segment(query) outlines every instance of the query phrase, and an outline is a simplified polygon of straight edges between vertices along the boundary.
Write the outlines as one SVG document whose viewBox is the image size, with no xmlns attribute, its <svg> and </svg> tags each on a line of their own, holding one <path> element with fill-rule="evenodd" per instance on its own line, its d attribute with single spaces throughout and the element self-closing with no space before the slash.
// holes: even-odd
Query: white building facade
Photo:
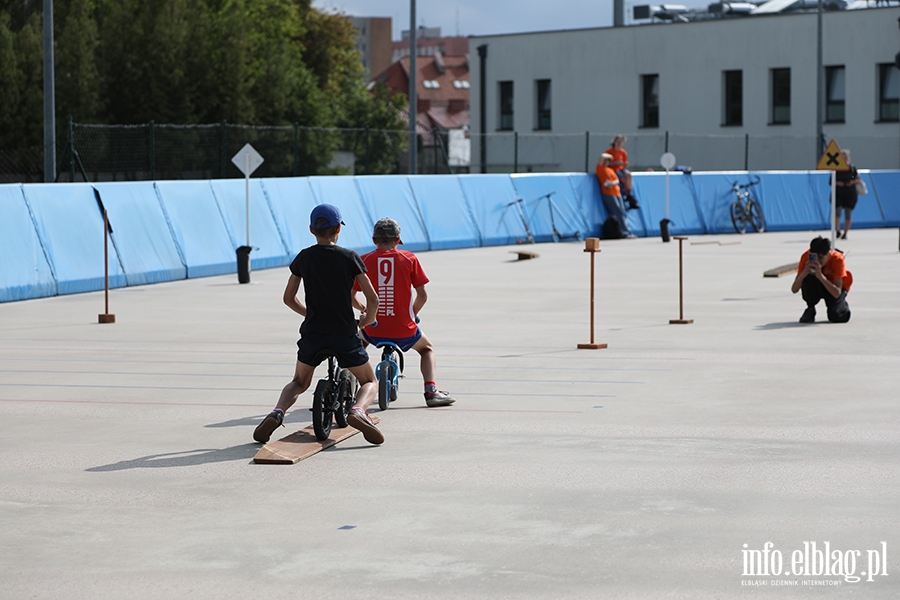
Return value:
<svg viewBox="0 0 900 600">
<path fill-rule="evenodd" d="M 614 132 L 627 134 L 633 166 L 657 168 L 661 151 L 674 151 L 680 163 L 698 169 L 812 169 L 817 160 L 817 14 L 799 13 L 606 28 L 470 37 L 472 132 L 472 171 L 591 170 Z M 862 168 L 900 168 L 900 74 L 894 59 L 900 49 L 900 7 L 826 12 L 823 16 L 823 53 L 825 110 L 823 136 L 851 149 L 851 162 Z"/>
</svg>

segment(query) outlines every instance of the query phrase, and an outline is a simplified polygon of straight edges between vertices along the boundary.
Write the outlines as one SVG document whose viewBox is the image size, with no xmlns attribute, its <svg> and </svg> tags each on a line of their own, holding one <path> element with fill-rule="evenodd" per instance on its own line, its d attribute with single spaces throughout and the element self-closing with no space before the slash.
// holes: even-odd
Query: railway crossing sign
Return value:
<svg viewBox="0 0 900 600">
<path fill-rule="evenodd" d="M 850 169 L 834 139 L 831 140 L 817 165 L 815 170 L 846 171 Z"/>
</svg>

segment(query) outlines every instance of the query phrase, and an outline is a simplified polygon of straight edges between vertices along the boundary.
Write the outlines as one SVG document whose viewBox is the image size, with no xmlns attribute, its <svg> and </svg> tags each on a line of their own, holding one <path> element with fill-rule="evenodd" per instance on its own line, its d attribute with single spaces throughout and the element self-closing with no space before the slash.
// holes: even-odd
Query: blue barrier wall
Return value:
<svg viewBox="0 0 900 600">
<path fill-rule="evenodd" d="M 103 289 L 103 206 L 110 217 L 109 258 L 110 287 L 135 285 L 237 272 L 236 249 L 246 242 L 246 191 L 244 180 L 125 182 L 89 184 L 0 184 L 0 250 L 5 258 L 0 275 L 0 302 Z M 286 265 L 303 248 L 313 243 L 308 220 L 312 207 L 327 202 L 340 207 L 345 224 L 339 243 L 360 252 L 372 250 L 372 225 L 385 215 L 399 220 L 406 249 L 415 251 L 513 244 L 531 234 L 537 242 L 598 236 L 607 212 L 599 199 L 599 187 L 593 173 L 554 174 L 320 177 L 251 180 L 250 191 L 252 269 Z M 814 172 L 748 172 L 669 173 L 667 214 L 665 173 L 634 173 L 635 191 L 642 208 L 627 212 L 631 231 L 641 236 L 659 236 L 661 220 L 668 214 L 672 234 L 707 234 L 734 233 L 730 217 L 733 184 L 760 181 L 752 190 L 765 211 L 768 231 L 829 229 L 830 213 L 830 173 Z M 900 227 L 900 171 L 860 171 L 870 193 L 861 197 L 853 214 L 854 228 Z"/>
</svg>

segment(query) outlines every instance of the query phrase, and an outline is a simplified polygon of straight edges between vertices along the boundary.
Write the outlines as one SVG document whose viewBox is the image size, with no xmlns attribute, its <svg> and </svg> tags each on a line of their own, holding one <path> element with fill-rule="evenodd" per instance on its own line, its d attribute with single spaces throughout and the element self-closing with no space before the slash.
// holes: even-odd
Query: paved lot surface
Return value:
<svg viewBox="0 0 900 600">
<path fill-rule="evenodd" d="M 684 243 L 685 325 L 669 325 L 678 315 L 678 244 L 652 239 L 604 242 L 597 257 L 596 341 L 610 344 L 605 350 L 576 350 L 589 339 L 589 257 L 578 243 L 538 245 L 536 260 L 516 262 L 506 246 L 421 254 L 432 281 L 421 324 L 438 348 L 439 385 L 459 399 L 453 408 L 425 408 L 416 356 L 411 356 L 397 403 L 380 416 L 386 443 L 374 448 L 358 436 L 293 466 L 254 465 L 251 433 L 292 373 L 298 318 L 280 303 L 287 269 L 254 271 L 250 285 L 238 285 L 234 275 L 110 291 L 110 308 L 118 323 L 98 325 L 104 295 L 96 293 L 0 305 L 0 599 L 199 598 L 900 598 L 900 413 L 897 393 L 900 369 L 900 256 L 897 230 L 859 230 L 842 244 L 856 280 L 849 298 L 854 315 L 848 324 L 797 324 L 803 302 L 788 291 L 792 277 L 762 278 L 764 270 L 797 260 L 814 232 L 694 237 Z M 803 575 L 810 541 L 840 554 L 831 571 L 863 577 Z M 745 558 L 772 542 L 767 563 L 791 575 L 746 577 Z M 309 391 L 288 416 L 282 435 L 309 424 Z M 871 578 L 867 561 L 886 549 L 886 564 Z"/>
</svg>

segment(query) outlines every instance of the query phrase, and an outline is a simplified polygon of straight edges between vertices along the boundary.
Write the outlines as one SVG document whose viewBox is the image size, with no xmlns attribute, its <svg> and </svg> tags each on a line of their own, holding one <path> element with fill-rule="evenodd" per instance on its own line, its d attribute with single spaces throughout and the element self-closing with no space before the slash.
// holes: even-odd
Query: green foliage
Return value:
<svg viewBox="0 0 900 600">
<path fill-rule="evenodd" d="M 298 124 L 302 127 L 370 127 L 374 129 L 401 129 L 398 101 L 381 92 L 369 93 L 354 43 L 354 30 L 348 18 L 314 9 L 308 0 L 54 0 L 54 13 L 57 122 L 64 136 L 67 114 L 82 123 L 134 124 L 147 122 L 182 124 L 230 122 L 252 125 L 279 126 Z M 0 148 L 41 145 L 43 128 L 41 0 L 0 0 Z M 341 140 L 335 132 L 318 132 L 301 138 L 301 171 L 319 172 Z"/>
</svg>

